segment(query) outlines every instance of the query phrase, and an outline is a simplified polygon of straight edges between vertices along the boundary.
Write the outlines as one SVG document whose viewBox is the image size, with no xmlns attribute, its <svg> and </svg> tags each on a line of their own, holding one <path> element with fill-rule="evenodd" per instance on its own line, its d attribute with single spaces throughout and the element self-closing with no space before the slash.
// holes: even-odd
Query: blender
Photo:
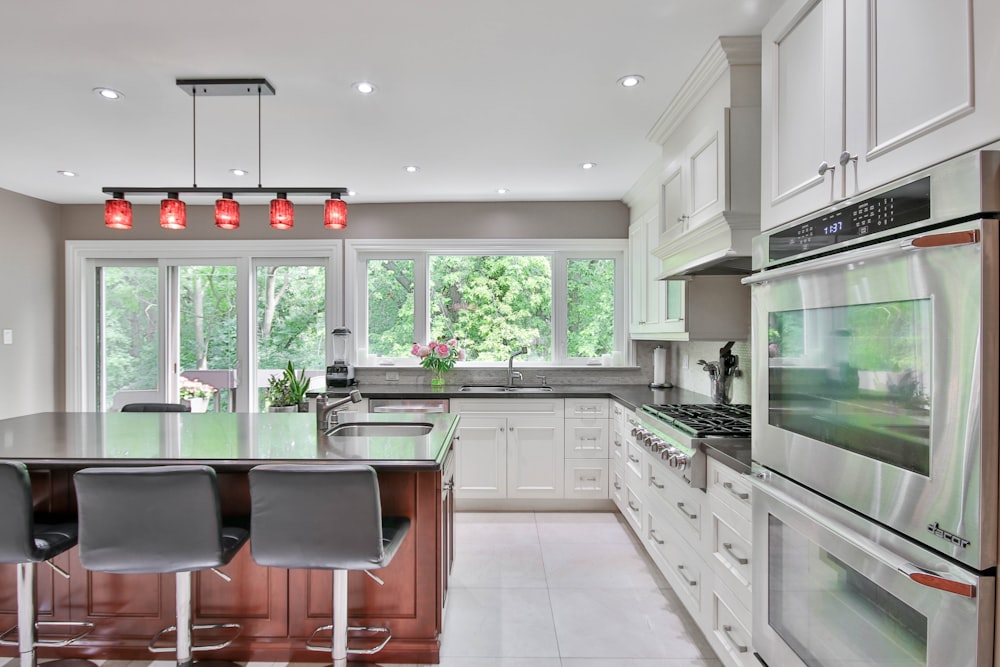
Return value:
<svg viewBox="0 0 1000 667">
<path fill-rule="evenodd" d="M 357 384 L 354 375 L 354 368 L 349 362 L 349 355 L 351 332 L 348 328 L 336 328 L 332 331 L 333 339 L 333 364 L 327 367 L 326 382 L 328 388 L 351 386 Z"/>
</svg>

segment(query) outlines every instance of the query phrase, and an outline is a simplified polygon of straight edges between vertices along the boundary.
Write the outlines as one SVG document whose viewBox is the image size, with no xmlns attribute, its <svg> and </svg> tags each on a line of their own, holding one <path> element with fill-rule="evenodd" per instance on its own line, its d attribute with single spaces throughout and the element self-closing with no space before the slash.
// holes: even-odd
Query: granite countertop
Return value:
<svg viewBox="0 0 1000 667">
<path fill-rule="evenodd" d="M 662 389 L 652 389 L 647 385 L 608 384 L 604 385 L 552 385 L 552 392 L 515 392 L 461 391 L 461 385 L 448 385 L 433 389 L 427 385 L 385 384 L 371 384 L 365 383 L 350 387 L 329 389 L 326 393 L 330 395 L 345 395 L 353 389 L 359 390 L 364 398 L 446 398 L 450 399 L 469 398 L 513 399 L 550 398 L 588 398 L 597 396 L 615 399 L 632 409 L 637 409 L 645 404 L 654 403 L 696 404 L 712 403 L 710 397 L 680 388 Z"/>
<path fill-rule="evenodd" d="M 371 415 L 363 413 L 342 413 L 341 422 L 410 422 L 431 424 L 434 428 L 425 436 L 338 437 L 320 433 L 313 413 L 40 413 L 0 421 L 0 458 L 24 461 L 31 468 L 80 467 L 84 465 L 153 465 L 197 462 L 222 470 L 246 470 L 258 464 L 272 462 L 347 462 L 368 464 L 380 470 L 401 469 L 439 470 L 457 428 L 458 417 L 454 415 Z"/>
</svg>

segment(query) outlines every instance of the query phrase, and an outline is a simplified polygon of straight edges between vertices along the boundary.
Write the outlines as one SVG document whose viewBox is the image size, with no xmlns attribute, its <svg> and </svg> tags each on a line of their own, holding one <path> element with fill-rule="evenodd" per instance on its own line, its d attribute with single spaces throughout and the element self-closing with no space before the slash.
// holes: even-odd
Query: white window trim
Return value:
<svg viewBox="0 0 1000 667">
<path fill-rule="evenodd" d="M 357 334 L 355 341 L 355 360 L 358 367 L 417 366 L 417 359 L 385 359 L 376 363 L 365 354 L 360 354 L 363 348 L 362 333 L 367 331 L 366 267 L 365 260 L 373 254 L 381 258 L 414 259 L 414 278 L 417 290 L 414 296 L 415 331 L 426 331 L 430 324 L 426 321 L 428 292 L 427 258 L 432 255 L 495 255 L 510 254 L 551 256 L 553 260 L 553 296 L 566 293 L 566 276 L 565 261 L 569 259 L 614 258 L 616 262 L 615 300 L 616 304 L 614 350 L 624 350 L 627 336 L 625 289 L 627 278 L 627 261 L 628 239 L 607 239 L 355 239 L 345 241 L 345 310 L 348 327 Z M 553 298 L 553 346 L 555 360 L 551 362 L 532 362 L 532 365 L 562 367 L 594 365 L 592 360 L 566 359 L 563 354 L 567 344 L 565 326 L 567 311 L 565 299 Z M 460 367 L 499 367 L 503 362 L 461 362 Z"/>
<path fill-rule="evenodd" d="M 67 411 L 83 411 L 95 409 L 93 389 L 96 360 L 88 342 L 95 325 L 94 283 L 91 273 L 95 263 L 135 260 L 155 260 L 160 266 L 164 263 L 192 263 L 200 259 L 213 261 L 230 260 L 238 266 L 248 267 L 255 263 L 301 258 L 325 260 L 327 271 L 327 295 L 326 314 L 328 322 L 344 322 L 343 275 L 343 240 L 277 241 L 252 240 L 240 241 L 130 241 L 89 241 L 67 241 L 65 246 L 66 336 L 66 356 L 65 395 Z M 245 346 L 250 348 L 249 355 L 240 361 L 239 377 L 247 378 L 254 346 L 246 342 Z M 255 303 L 254 296 L 243 291 L 239 295 L 238 309 L 252 309 Z M 332 338 L 327 339 L 327 359 L 332 356 Z M 250 311 L 243 312 L 244 322 L 253 322 Z"/>
</svg>

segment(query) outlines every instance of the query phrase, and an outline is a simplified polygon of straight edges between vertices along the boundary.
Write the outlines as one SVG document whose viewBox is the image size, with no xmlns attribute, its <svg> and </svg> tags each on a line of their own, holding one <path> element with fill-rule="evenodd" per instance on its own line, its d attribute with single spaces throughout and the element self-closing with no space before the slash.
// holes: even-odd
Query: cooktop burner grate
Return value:
<svg viewBox="0 0 1000 667">
<path fill-rule="evenodd" d="M 654 404 L 645 406 L 647 411 L 672 426 L 695 437 L 717 436 L 738 438 L 743 437 L 750 437 L 751 427 L 751 406 L 746 404 L 729 405 L 715 404 Z"/>
</svg>

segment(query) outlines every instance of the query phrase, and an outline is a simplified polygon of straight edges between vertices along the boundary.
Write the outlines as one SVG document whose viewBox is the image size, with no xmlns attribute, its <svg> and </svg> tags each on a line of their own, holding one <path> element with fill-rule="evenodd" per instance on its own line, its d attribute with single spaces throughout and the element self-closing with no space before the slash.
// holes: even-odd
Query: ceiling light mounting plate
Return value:
<svg viewBox="0 0 1000 667">
<path fill-rule="evenodd" d="M 255 96 L 259 94 L 263 96 L 273 96 L 276 92 L 274 86 L 264 78 L 224 78 L 202 79 L 183 79 L 177 78 L 176 85 L 189 95 L 194 96 Z"/>
<path fill-rule="evenodd" d="M 286 194 L 317 195 L 324 195 L 337 196 L 347 194 L 348 189 L 341 187 L 231 187 L 137 187 L 127 187 L 118 186 L 101 188 L 103 193 L 152 194 L 168 192 L 180 194 L 216 194 L 223 192 L 237 194 L 274 194 L 278 192 Z"/>
</svg>

